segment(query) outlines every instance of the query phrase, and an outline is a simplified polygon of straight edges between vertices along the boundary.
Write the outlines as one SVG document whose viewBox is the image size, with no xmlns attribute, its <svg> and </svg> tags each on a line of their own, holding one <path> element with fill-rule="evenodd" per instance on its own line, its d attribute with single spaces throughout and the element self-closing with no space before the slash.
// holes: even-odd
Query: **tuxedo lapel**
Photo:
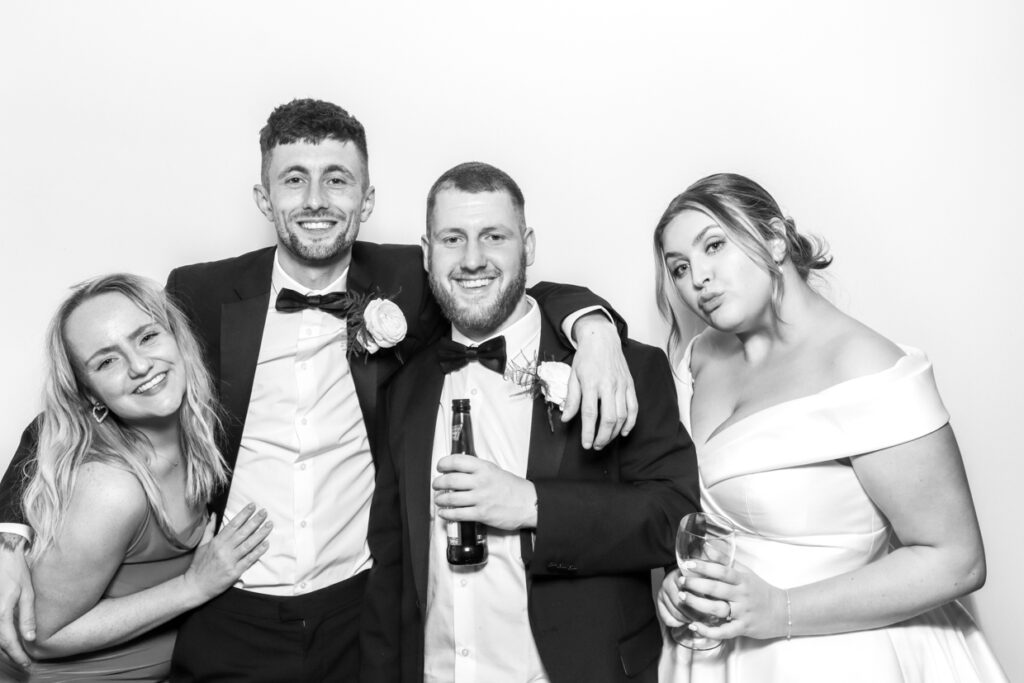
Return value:
<svg viewBox="0 0 1024 683">
<path fill-rule="evenodd" d="M 220 346 L 220 397 L 228 418 L 227 431 L 228 443 L 225 455 L 232 467 L 235 462 L 250 398 L 269 302 L 274 251 L 270 251 L 251 268 L 245 271 L 235 284 L 234 293 L 237 298 L 221 305 Z"/>
<path fill-rule="evenodd" d="M 568 442 L 569 423 L 562 423 L 560 412 L 553 406 L 549 412 L 549 404 L 542 394 L 534 399 L 531 422 L 531 430 L 528 457 L 527 476 L 529 480 L 557 478 Z M 541 334 L 538 352 L 538 363 L 546 361 L 564 362 L 571 364 L 573 352 L 562 344 L 555 331 L 548 322 L 545 316 L 541 316 Z M 533 553 L 532 530 L 523 530 L 521 534 L 521 551 L 524 563 L 528 566 Z"/>
<path fill-rule="evenodd" d="M 405 394 L 391 403 L 400 418 L 388 420 L 391 425 L 401 425 L 393 441 L 398 449 L 392 454 L 400 463 L 406 503 L 406 522 L 414 580 L 420 603 L 425 605 L 429 551 L 431 495 L 430 484 L 432 480 L 431 464 L 439 404 L 445 378 L 437 360 L 436 347 L 426 349 L 404 377 L 401 386 Z"/>
<path fill-rule="evenodd" d="M 377 404 L 380 386 L 381 363 L 389 362 L 395 364 L 397 370 L 397 361 L 392 350 L 382 349 L 375 354 L 349 353 L 350 369 L 371 447 L 371 452 L 376 453 L 375 443 L 377 438 L 376 429 Z M 346 289 L 353 294 L 365 295 L 373 292 L 373 277 L 364 263 L 353 255 L 347 279 Z"/>
<path fill-rule="evenodd" d="M 567 443 L 568 424 L 561 422 L 560 412 L 554 407 L 548 412 L 549 404 L 541 394 L 535 398 L 533 407 L 527 473 L 527 479 L 551 478 L 557 476 Z M 563 345 L 544 316 L 542 316 L 541 336 L 538 353 L 538 362 L 551 361 L 571 363 L 572 351 Z"/>
</svg>

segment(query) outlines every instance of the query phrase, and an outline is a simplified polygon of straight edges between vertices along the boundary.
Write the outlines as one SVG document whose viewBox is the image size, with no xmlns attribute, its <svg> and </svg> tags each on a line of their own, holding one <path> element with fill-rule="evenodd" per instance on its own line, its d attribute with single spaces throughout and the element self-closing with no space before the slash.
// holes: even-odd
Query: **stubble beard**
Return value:
<svg viewBox="0 0 1024 683">
<path fill-rule="evenodd" d="M 454 293 L 447 288 L 447 275 L 438 277 L 431 268 L 429 276 L 429 285 L 444 315 L 461 333 L 471 337 L 487 336 L 497 330 L 512 315 L 525 293 L 526 271 L 526 255 L 523 251 L 517 272 L 494 300 L 484 305 L 470 306 L 460 304 Z"/>
<path fill-rule="evenodd" d="M 350 251 L 358 233 L 358 222 L 353 226 L 348 216 L 339 217 L 332 214 L 324 214 L 346 226 L 336 236 L 333 240 L 327 241 L 321 239 L 313 243 L 304 242 L 298 233 L 289 228 L 289 220 L 282 215 L 275 226 L 279 240 L 286 249 L 296 258 L 311 265 L 326 265 L 336 262 L 340 256 Z"/>
</svg>

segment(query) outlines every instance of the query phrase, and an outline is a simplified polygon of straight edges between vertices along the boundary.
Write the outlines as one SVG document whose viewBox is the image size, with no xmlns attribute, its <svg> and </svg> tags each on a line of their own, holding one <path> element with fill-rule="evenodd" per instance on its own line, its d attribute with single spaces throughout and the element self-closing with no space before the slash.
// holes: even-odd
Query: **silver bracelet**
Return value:
<svg viewBox="0 0 1024 683">
<path fill-rule="evenodd" d="M 790 597 L 788 589 L 785 590 L 787 613 L 787 628 L 786 637 L 787 641 L 791 640 L 792 629 L 791 608 L 791 604 Z"/>
</svg>

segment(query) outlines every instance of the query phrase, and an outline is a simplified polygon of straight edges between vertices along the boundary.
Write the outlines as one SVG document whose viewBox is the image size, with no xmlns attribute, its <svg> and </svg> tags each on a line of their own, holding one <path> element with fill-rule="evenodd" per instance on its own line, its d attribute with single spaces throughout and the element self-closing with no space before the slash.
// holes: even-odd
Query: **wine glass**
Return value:
<svg viewBox="0 0 1024 683">
<path fill-rule="evenodd" d="M 683 566 L 687 560 L 695 559 L 716 562 L 728 567 L 733 565 L 735 553 L 735 529 L 729 520 L 717 514 L 705 512 L 688 513 L 680 522 L 675 543 L 677 562 L 681 572 L 685 574 Z M 695 650 L 710 650 L 720 646 L 722 641 L 700 636 L 686 626 L 671 628 L 673 639 L 682 646 Z M 685 603 L 680 611 L 691 621 L 697 621 L 712 626 L 720 625 L 725 619 L 695 610 Z"/>
</svg>

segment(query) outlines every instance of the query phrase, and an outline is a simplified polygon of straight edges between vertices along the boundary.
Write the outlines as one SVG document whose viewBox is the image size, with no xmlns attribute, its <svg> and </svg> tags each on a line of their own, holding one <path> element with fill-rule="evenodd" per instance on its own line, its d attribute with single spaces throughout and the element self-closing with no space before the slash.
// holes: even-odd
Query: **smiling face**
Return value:
<svg viewBox="0 0 1024 683">
<path fill-rule="evenodd" d="M 185 368 L 174 336 L 122 293 L 107 292 L 87 299 L 71 312 L 65 323 L 63 332 L 75 369 L 91 400 L 104 404 L 126 424 L 143 428 L 149 425 L 161 425 L 176 417 L 186 390 Z"/>
<path fill-rule="evenodd" d="M 268 186 L 256 185 L 254 195 L 258 206 L 267 219 L 273 222 L 278 236 L 279 254 L 282 264 L 289 273 L 303 267 L 347 266 L 360 224 L 369 218 L 374 206 L 374 188 L 370 186 L 365 160 L 354 143 L 327 138 L 318 143 L 300 142 L 278 145 L 272 149 L 266 180 Z"/>
<path fill-rule="evenodd" d="M 534 233 L 523 224 L 523 217 L 505 191 L 470 193 L 448 188 L 437 193 L 427 232 L 423 238 L 424 258 L 432 290 L 446 316 L 461 333 L 474 340 L 483 339 L 518 319 L 528 310 L 524 296 L 526 267 L 534 262 Z"/>
<path fill-rule="evenodd" d="M 775 319 L 771 304 L 773 287 L 770 274 L 749 257 L 730 237 L 729 233 L 705 213 L 693 210 L 683 210 L 665 228 L 662 239 L 666 267 L 676 288 L 685 304 L 709 325 L 719 330 L 740 333 L 764 325 L 770 325 Z"/>
</svg>

